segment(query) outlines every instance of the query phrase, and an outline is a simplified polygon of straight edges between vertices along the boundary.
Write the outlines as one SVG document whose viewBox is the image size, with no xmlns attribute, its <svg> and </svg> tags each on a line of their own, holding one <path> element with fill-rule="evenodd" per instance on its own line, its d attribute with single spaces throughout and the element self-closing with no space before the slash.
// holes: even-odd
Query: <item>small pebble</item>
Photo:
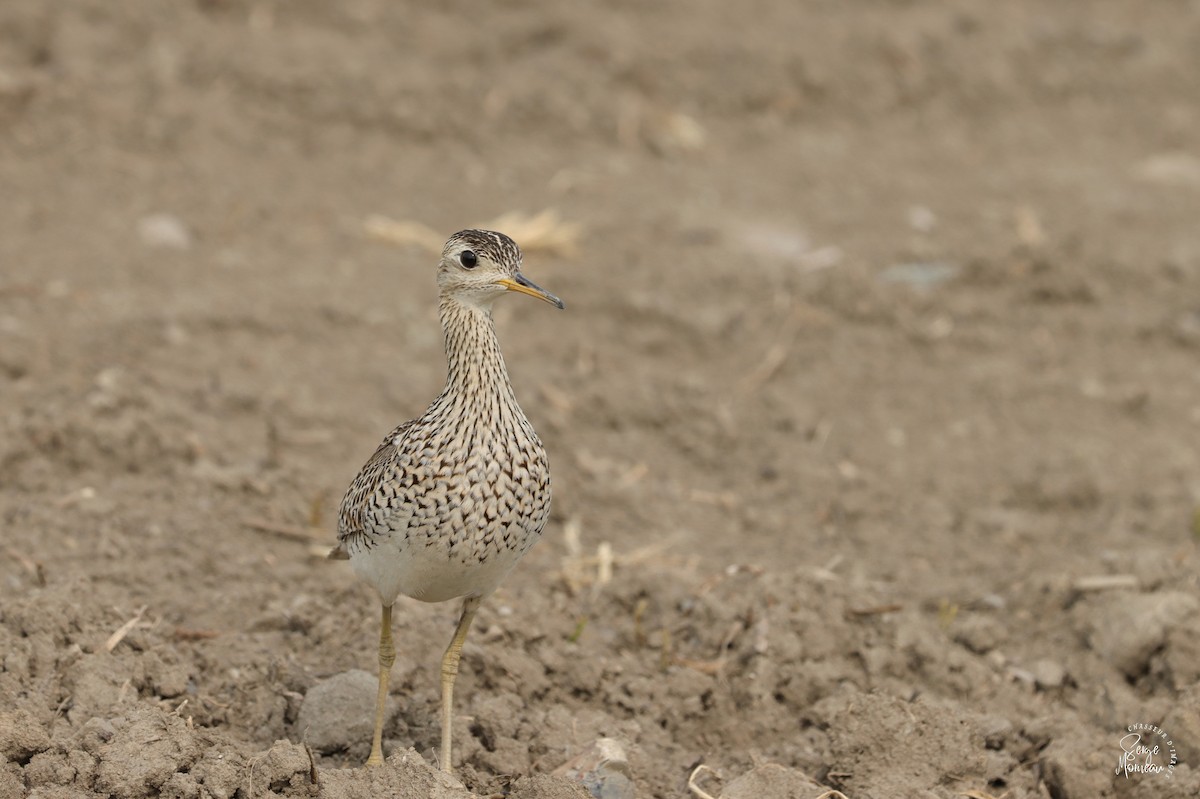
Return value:
<svg viewBox="0 0 1200 799">
<path fill-rule="evenodd" d="M 926 206 L 918 205 L 910 206 L 907 212 L 908 224 L 915 230 L 922 233 L 928 233 L 932 231 L 937 223 L 937 218 L 933 211 Z"/>
<path fill-rule="evenodd" d="M 1067 674 L 1066 670 L 1060 663 L 1047 659 L 1041 659 L 1032 664 L 1030 669 L 1036 686 L 1045 689 L 1052 689 L 1061 687 L 1065 682 Z"/>
<path fill-rule="evenodd" d="M 896 264 L 888 267 L 878 274 L 878 278 L 881 282 L 905 284 L 917 289 L 927 290 L 956 276 L 960 270 L 958 266 L 950 263 L 942 262 L 917 262 Z"/>
<path fill-rule="evenodd" d="M 1200 159 L 1188 152 L 1173 151 L 1160 153 L 1145 159 L 1135 166 L 1135 175 L 1147 182 L 1167 186 L 1200 187 Z"/>
<path fill-rule="evenodd" d="M 1003 596 L 994 593 L 990 593 L 980 597 L 980 602 L 983 606 L 993 610 L 1002 610 L 1006 608 L 1007 603 Z"/>
<path fill-rule="evenodd" d="M 192 243 L 192 236 L 183 222 L 179 217 L 166 213 L 156 213 L 141 218 L 138 222 L 138 234 L 143 244 L 150 247 L 181 250 L 186 250 L 190 248 Z"/>
</svg>

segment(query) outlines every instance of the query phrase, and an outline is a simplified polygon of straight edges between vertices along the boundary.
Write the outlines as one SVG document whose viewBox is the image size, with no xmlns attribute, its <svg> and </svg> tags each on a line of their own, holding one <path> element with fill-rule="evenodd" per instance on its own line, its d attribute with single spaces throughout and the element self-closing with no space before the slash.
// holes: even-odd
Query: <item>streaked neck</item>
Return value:
<svg viewBox="0 0 1200 799">
<path fill-rule="evenodd" d="M 486 402 L 493 399 L 500 402 L 514 401 L 508 374 L 500 349 L 490 309 L 466 304 L 444 295 L 440 300 L 439 311 L 444 334 L 447 363 L 447 394 L 479 395 L 479 401 Z"/>
</svg>

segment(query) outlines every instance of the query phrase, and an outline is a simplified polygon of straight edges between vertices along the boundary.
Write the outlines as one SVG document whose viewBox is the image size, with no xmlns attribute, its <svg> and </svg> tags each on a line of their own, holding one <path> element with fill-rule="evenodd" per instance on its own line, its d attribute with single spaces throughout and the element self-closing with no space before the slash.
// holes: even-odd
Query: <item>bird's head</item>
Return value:
<svg viewBox="0 0 1200 799">
<path fill-rule="evenodd" d="M 443 250 L 438 272 L 438 282 L 441 293 L 465 304 L 488 308 L 497 297 L 508 291 L 520 292 L 540 299 L 562 309 L 562 301 L 529 280 L 521 273 L 522 255 L 516 243 L 504 234 L 488 230 L 468 229 L 454 234 L 448 239 Z"/>
</svg>

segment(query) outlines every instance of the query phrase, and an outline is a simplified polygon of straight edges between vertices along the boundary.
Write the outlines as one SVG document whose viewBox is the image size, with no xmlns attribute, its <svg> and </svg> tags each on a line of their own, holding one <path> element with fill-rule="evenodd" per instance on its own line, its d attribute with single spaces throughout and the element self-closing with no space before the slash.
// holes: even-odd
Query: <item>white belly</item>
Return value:
<svg viewBox="0 0 1200 799">
<path fill-rule="evenodd" d="M 350 564 L 356 574 L 376 589 L 384 605 L 390 605 L 402 594 L 426 602 L 439 602 L 470 595 L 483 596 L 491 593 L 512 569 L 525 550 L 492 549 L 484 560 L 470 559 L 465 563 L 460 557 L 449 555 L 443 547 L 418 545 L 401 549 L 394 539 L 383 539 L 370 548 L 354 547 L 350 553 Z"/>
</svg>

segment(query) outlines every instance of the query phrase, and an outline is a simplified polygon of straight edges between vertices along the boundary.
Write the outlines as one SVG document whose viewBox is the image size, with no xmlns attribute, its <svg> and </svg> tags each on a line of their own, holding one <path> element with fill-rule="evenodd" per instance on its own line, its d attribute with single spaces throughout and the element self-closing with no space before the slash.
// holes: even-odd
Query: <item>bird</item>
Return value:
<svg viewBox="0 0 1200 799">
<path fill-rule="evenodd" d="M 447 365 L 446 385 L 421 416 L 396 426 L 384 439 L 350 485 L 339 508 L 337 544 L 328 557 L 348 561 L 353 571 L 377 591 L 382 607 L 379 646 L 379 682 L 368 768 L 383 764 L 382 732 L 390 671 L 396 656 L 391 632 L 393 605 L 401 594 L 429 603 L 463 598 L 458 623 L 441 662 L 441 769 L 450 774 L 453 691 L 463 646 L 477 609 L 540 537 L 549 515 L 552 494 L 546 449 L 517 402 L 499 346 L 492 314 L 493 302 L 508 292 L 525 293 L 563 310 L 563 302 L 522 275 L 522 252 L 511 238 L 494 230 L 466 229 L 453 234 L 444 245 L 437 270 L 440 321 L 443 330 Z"/>
</svg>

